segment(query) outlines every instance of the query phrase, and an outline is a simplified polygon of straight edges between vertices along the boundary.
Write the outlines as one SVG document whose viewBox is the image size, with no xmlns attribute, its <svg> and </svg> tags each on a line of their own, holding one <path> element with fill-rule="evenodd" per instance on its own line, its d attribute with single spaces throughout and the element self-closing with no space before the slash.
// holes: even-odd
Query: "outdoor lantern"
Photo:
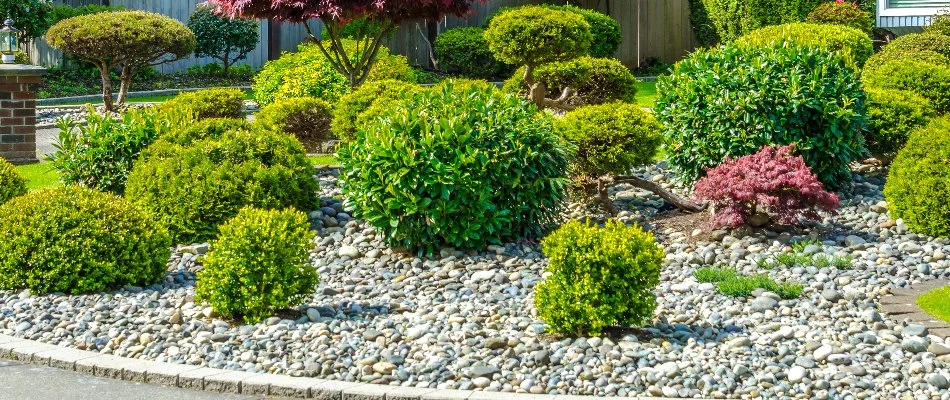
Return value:
<svg viewBox="0 0 950 400">
<path fill-rule="evenodd" d="M 3 26 L 0 30 L 0 54 L 2 54 L 2 62 L 6 64 L 11 64 L 15 62 L 15 52 L 19 50 L 18 38 L 19 31 L 14 28 L 12 19 L 9 18 L 4 21 Z"/>
</svg>

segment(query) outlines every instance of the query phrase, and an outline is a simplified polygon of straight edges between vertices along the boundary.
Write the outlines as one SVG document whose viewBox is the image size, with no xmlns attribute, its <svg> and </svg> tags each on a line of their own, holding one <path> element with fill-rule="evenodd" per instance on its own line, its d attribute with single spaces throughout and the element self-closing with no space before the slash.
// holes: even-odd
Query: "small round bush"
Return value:
<svg viewBox="0 0 950 400">
<path fill-rule="evenodd" d="M 238 89 L 221 89 L 206 89 L 183 93 L 159 106 L 164 110 L 176 110 L 191 114 L 195 120 L 211 118 L 242 118 L 243 101 L 245 96 L 244 92 Z"/>
<path fill-rule="evenodd" d="M 22 51 L 17 51 L 15 52 L 14 53 L 15 57 L 14 62 L 16 64 L 31 65 L 32 61 L 28 54 Z"/>
<path fill-rule="evenodd" d="M 902 50 L 892 49 L 879 52 L 871 57 L 864 66 L 862 70 L 862 78 L 875 73 L 880 67 L 889 62 L 901 62 L 904 60 L 910 60 L 946 66 L 950 66 L 950 58 L 942 54 L 929 50 Z"/>
<path fill-rule="evenodd" d="M 438 36 L 434 43 L 434 50 L 440 67 L 448 73 L 462 76 L 480 78 L 491 78 L 509 74 L 513 67 L 495 59 L 486 42 L 483 35 L 484 29 L 475 27 L 462 27 L 445 31 Z"/>
<path fill-rule="evenodd" d="M 661 127 L 654 117 L 636 105 L 620 103 L 607 104 L 581 107 L 564 115 L 557 123 L 559 133 L 575 146 L 574 165 L 578 173 L 595 177 L 607 174 L 622 175 L 629 174 L 632 168 L 651 162 L 661 142 Z"/>
<path fill-rule="evenodd" d="M 332 137 L 330 130 L 332 118 L 332 110 L 330 105 L 325 101 L 313 98 L 304 97 L 278 101 L 263 108 L 256 115 L 256 122 L 266 129 L 282 132 L 297 138 L 308 152 L 313 153 L 320 152 L 323 148 L 323 144 Z"/>
<path fill-rule="evenodd" d="M 352 92 L 342 97 L 337 103 L 334 109 L 331 130 L 334 135 L 342 141 L 349 141 L 354 138 L 357 130 L 357 119 L 375 104 L 388 104 L 405 97 L 409 97 L 423 90 L 417 85 L 395 80 L 381 80 L 366 83 Z"/>
<path fill-rule="evenodd" d="M 19 174 L 14 165 L 4 159 L 0 158 L 0 204 L 2 204 L 13 198 L 27 193 L 26 180 Z"/>
<path fill-rule="evenodd" d="M 584 104 L 593 105 L 614 102 L 635 102 L 638 81 L 626 66 L 616 59 L 596 58 L 586 56 L 571 60 L 546 64 L 537 68 L 534 73 L 535 79 L 547 86 L 549 93 L 558 97 L 565 87 L 569 87 L 576 92 Z M 504 89 L 509 92 L 525 94 L 528 89 L 524 82 L 524 68 L 520 68 L 505 84 Z"/>
<path fill-rule="evenodd" d="M 568 11 L 553 10 L 538 6 L 526 6 L 502 13 L 494 17 L 483 34 L 496 59 L 514 65 L 528 65 L 533 67 L 551 62 L 573 59 L 587 54 L 592 40 L 590 24 L 579 15 Z"/>
<path fill-rule="evenodd" d="M 276 310 L 296 306 L 306 301 L 314 295 L 319 279 L 315 268 L 308 263 L 310 251 L 313 246 L 314 232 L 310 231 L 308 218 L 303 213 L 293 210 L 263 210 L 246 206 L 233 218 L 220 227 L 220 237 L 211 244 L 210 252 L 201 261 L 205 268 L 198 273 L 194 299 L 209 303 L 213 310 L 225 317 L 240 319 L 248 323 L 256 323 L 272 315 Z"/>
<path fill-rule="evenodd" d="M 915 60 L 907 59 L 899 61 L 889 61 L 873 72 L 862 74 L 862 81 L 867 88 L 877 88 L 897 90 L 908 90 L 928 99 L 937 113 L 942 114 L 950 112 L 950 66 L 936 64 Z"/>
<path fill-rule="evenodd" d="M 154 212 L 161 223 L 169 229 L 176 243 L 204 242 L 216 236 L 218 225 L 231 218 L 243 207 L 247 205 L 264 208 L 280 208 L 291 207 L 307 212 L 319 205 L 316 196 L 317 184 L 313 177 L 313 168 L 301 144 L 294 138 L 281 133 L 258 130 L 234 130 L 225 132 L 216 138 L 208 137 L 183 146 L 161 139 L 144 151 L 129 177 L 126 193 L 127 198 Z"/>
<path fill-rule="evenodd" d="M 927 124 L 936 114 L 929 100 L 910 91 L 867 88 L 869 124 L 865 137 L 867 147 L 872 154 L 882 158 L 888 159 L 894 156 L 906 143 L 911 133 L 917 129 Z"/>
<path fill-rule="evenodd" d="M 939 53 L 950 58 L 950 36 L 929 32 L 920 34 L 908 34 L 900 36 L 886 45 L 881 52 L 895 52 L 918 51 L 927 50 Z"/>
<path fill-rule="evenodd" d="M 356 215 L 374 225 L 391 245 L 430 253 L 443 245 L 471 248 L 539 232 L 541 226 L 552 221 L 559 211 L 566 187 L 567 154 L 555 132 L 551 121 L 523 99 L 491 88 L 460 92 L 447 85 L 440 90 L 425 91 L 390 106 L 357 131 L 355 139 L 337 150 L 343 167 L 341 176 L 344 194 L 352 203 Z"/>
<path fill-rule="evenodd" d="M 856 65 L 861 66 L 874 54 L 873 43 L 872 39 L 864 31 L 844 26 L 808 23 L 794 23 L 782 25 L 768 26 L 748 33 L 737 39 L 735 43 L 741 48 L 750 49 L 760 47 L 770 47 L 786 45 L 805 47 L 816 47 L 836 52 L 847 58 Z"/>
<path fill-rule="evenodd" d="M 659 282 L 660 272 L 665 255 L 656 243 L 653 235 L 636 226 L 630 226 L 611 220 L 602 228 L 574 221 L 565 224 L 542 241 L 543 253 L 550 260 L 544 271 L 545 278 L 537 285 L 535 292 L 535 304 L 540 319 L 544 321 L 552 332 L 577 336 L 599 336 L 605 328 L 613 326 L 623 327 L 640 326 L 651 320 L 657 304 L 653 290 Z"/>
<path fill-rule="evenodd" d="M 185 127 L 177 127 L 161 135 L 159 141 L 171 143 L 183 146 L 189 146 L 195 142 L 205 139 L 218 139 L 226 133 L 239 130 L 246 131 L 252 129 L 252 124 L 245 119 L 217 118 L 212 118 L 195 122 Z"/>
<path fill-rule="evenodd" d="M 33 294 L 61 292 L 69 294 L 92 293 L 115 289 L 130 285 L 145 286 L 159 281 L 165 274 L 171 243 L 167 230 L 158 225 L 149 213 L 117 196 L 73 185 L 31 192 L 11 200 L 0 207 L 0 290 L 30 289 Z"/>
<path fill-rule="evenodd" d="M 861 132 L 867 126 L 865 95 L 853 66 L 842 57 L 819 49 L 795 47 L 745 49 L 735 46 L 727 46 L 711 51 L 699 51 L 677 64 L 672 75 L 660 78 L 655 113 L 664 128 L 668 161 L 684 182 L 694 182 L 707 169 L 722 163 L 727 157 L 736 158 L 757 152 L 762 146 L 796 144 L 799 154 L 826 187 L 837 188 L 851 181 L 849 163 L 866 156 Z"/>
<path fill-rule="evenodd" d="M 948 36 L 950 36 L 950 12 L 944 12 L 933 17 L 932 24 L 925 28 L 925 33 L 932 34 L 938 34 Z"/>
<path fill-rule="evenodd" d="M 950 237 L 950 194 L 950 168 L 947 168 L 947 161 L 950 157 L 950 115 L 930 121 L 929 125 L 913 133 L 904 148 L 899 151 L 890 168 L 884 189 L 884 193 L 892 218 L 902 218 L 912 231 L 934 237 Z"/>
<path fill-rule="evenodd" d="M 266 106 L 278 100 L 301 97 L 311 97 L 323 100 L 332 104 L 351 90 L 349 81 L 329 63 L 315 43 L 304 43 L 298 47 L 298 52 L 284 54 L 279 59 L 267 62 L 255 78 L 253 86 L 255 98 L 261 106 Z M 409 65 L 406 57 L 390 54 L 388 49 L 383 46 L 379 50 L 367 82 L 390 79 L 415 83 L 417 78 L 414 71 Z M 357 42 L 351 40 L 342 40 L 348 54 L 354 54 Z"/>
<path fill-rule="evenodd" d="M 821 4 L 807 16 L 806 21 L 811 23 L 826 24 L 834 24 L 846 26 L 870 34 L 873 27 L 872 19 L 869 13 L 863 10 L 856 4 L 848 2 L 839 3 L 837 2 L 827 2 Z"/>
<path fill-rule="evenodd" d="M 581 16 L 590 25 L 590 29 L 592 36 L 591 44 L 587 54 L 593 57 L 604 58 L 610 58 L 615 56 L 622 40 L 620 24 L 610 16 L 594 10 L 568 5 L 537 4 L 539 5 L 531 5 L 526 7 L 542 7 L 552 10 L 572 12 Z M 484 26 L 488 27 L 496 16 L 520 7 L 511 8 L 509 7 L 502 7 L 485 21 Z"/>
</svg>

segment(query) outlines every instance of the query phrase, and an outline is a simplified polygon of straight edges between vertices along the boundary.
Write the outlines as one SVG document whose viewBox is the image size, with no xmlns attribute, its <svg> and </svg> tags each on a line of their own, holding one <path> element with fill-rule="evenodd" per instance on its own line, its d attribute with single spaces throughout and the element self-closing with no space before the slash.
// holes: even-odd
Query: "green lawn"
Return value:
<svg viewBox="0 0 950 400">
<path fill-rule="evenodd" d="M 656 82 L 638 82 L 637 86 L 638 90 L 636 97 L 637 103 L 639 105 L 642 107 L 652 108 L 653 107 L 657 97 L 656 86 Z"/>
<path fill-rule="evenodd" d="M 933 290 L 920 296 L 917 301 L 917 304 L 928 313 L 940 319 L 950 323 L 950 286 Z"/>
<path fill-rule="evenodd" d="M 60 185 L 59 174 L 53 169 L 50 163 L 44 162 L 40 163 L 17 166 L 16 169 L 27 181 L 27 186 L 29 190 L 35 190 Z"/>
<path fill-rule="evenodd" d="M 329 155 L 322 155 L 318 156 L 310 156 L 308 157 L 314 165 L 338 165 L 338 161 L 335 156 Z"/>
</svg>

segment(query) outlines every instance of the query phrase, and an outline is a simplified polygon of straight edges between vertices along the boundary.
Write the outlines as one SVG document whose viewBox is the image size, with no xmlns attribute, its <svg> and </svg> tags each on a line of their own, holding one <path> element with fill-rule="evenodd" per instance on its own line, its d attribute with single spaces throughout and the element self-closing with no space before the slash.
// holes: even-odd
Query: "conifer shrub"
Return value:
<svg viewBox="0 0 950 400">
<path fill-rule="evenodd" d="M 819 5 L 807 16 L 806 21 L 811 23 L 843 25 L 852 28 L 857 29 L 868 34 L 872 32 L 873 25 L 870 13 L 861 9 L 859 5 L 848 1 L 841 0 L 837 0 L 833 2 L 826 2 Z"/>
<path fill-rule="evenodd" d="M 870 124 L 865 134 L 865 140 L 868 148 L 871 153 L 886 160 L 892 158 L 906 143 L 912 132 L 928 123 L 936 114 L 929 100 L 910 91 L 868 88 L 868 108 Z"/>
<path fill-rule="evenodd" d="M 652 161 L 661 143 L 660 125 L 652 115 L 636 105 L 621 103 L 609 103 L 595 106 L 585 106 L 567 113 L 557 123 L 559 133 L 569 142 L 573 144 L 574 152 L 573 162 L 575 173 L 593 177 L 597 177 L 608 174 L 621 175 L 629 174 L 633 167 L 644 165 Z"/>
<path fill-rule="evenodd" d="M 892 162 L 884 189 L 884 195 L 892 218 L 901 218 L 912 231 L 934 237 L 950 237 L 950 194 L 950 168 L 947 168 L 947 161 L 950 157 L 950 115 L 933 120 L 926 126 L 913 133 L 907 143 Z"/>
</svg>

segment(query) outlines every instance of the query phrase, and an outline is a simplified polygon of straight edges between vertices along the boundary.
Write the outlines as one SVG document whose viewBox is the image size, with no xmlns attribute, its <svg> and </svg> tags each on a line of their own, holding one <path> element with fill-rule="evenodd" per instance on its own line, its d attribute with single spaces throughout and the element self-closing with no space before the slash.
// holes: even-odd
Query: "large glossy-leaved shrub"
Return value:
<svg viewBox="0 0 950 400">
<path fill-rule="evenodd" d="M 420 86 L 405 82 L 393 80 L 381 80 L 368 82 L 352 92 L 342 97 L 337 103 L 333 112 L 333 120 L 331 124 L 331 132 L 344 142 L 354 139 L 357 129 L 357 122 L 361 115 L 375 104 L 380 104 L 379 109 L 386 109 L 388 104 L 405 97 L 409 97 L 423 90 Z"/>
<path fill-rule="evenodd" d="M 865 94 L 853 68 L 844 58 L 819 49 L 795 47 L 745 49 L 734 46 L 726 46 L 715 50 L 697 52 L 676 65 L 673 75 L 660 78 L 655 113 L 664 127 L 669 163 L 683 180 L 690 183 L 701 177 L 706 169 L 718 165 L 728 157 L 736 158 L 757 152 L 762 146 L 796 144 L 798 153 L 826 186 L 839 187 L 850 181 L 849 163 L 866 155 L 861 132 L 866 126 Z"/>
<path fill-rule="evenodd" d="M 379 231 L 391 245 L 431 252 L 443 245 L 470 248 L 538 232 L 543 224 L 551 222 L 560 208 L 567 184 L 568 159 L 550 119 L 522 99 L 490 87 L 457 92 L 448 83 L 437 90 L 422 92 L 386 108 L 380 115 L 358 129 L 354 140 L 337 150 L 343 167 L 342 178 L 344 194 L 351 202 L 357 216 L 365 219 Z"/>
<path fill-rule="evenodd" d="M 885 159 L 890 159 L 905 145 L 911 133 L 920 127 L 926 125 L 936 114 L 929 100 L 912 92 L 904 90 L 878 89 L 867 88 L 868 102 L 869 126 L 865 135 L 867 147 L 872 154 Z"/>
<path fill-rule="evenodd" d="M 545 85 L 552 94 L 560 94 L 566 87 L 570 87 L 580 98 L 583 104 L 593 105 L 619 101 L 634 103 L 636 97 L 638 81 L 626 66 L 616 59 L 585 57 L 565 61 L 548 63 L 537 68 L 534 73 L 534 78 Z M 524 81 L 524 68 L 520 68 L 505 84 L 504 89 L 511 92 L 525 94 L 529 90 Z"/>
<path fill-rule="evenodd" d="M 434 43 L 434 50 L 439 63 L 439 67 L 451 74 L 477 78 L 493 78 L 509 74 L 513 68 L 512 66 L 496 60 L 491 52 L 483 35 L 484 29 L 476 27 L 461 27 L 444 31 L 437 37 Z"/>
<path fill-rule="evenodd" d="M 859 66 L 863 65 L 874 52 L 872 39 L 866 33 L 860 30 L 844 26 L 810 23 L 794 23 L 782 25 L 769 26 L 748 33 L 737 39 L 735 43 L 742 48 L 786 46 L 815 47 L 835 52 L 847 58 Z"/>
<path fill-rule="evenodd" d="M 261 109 L 255 116 L 255 121 L 265 129 L 286 133 L 297 138 L 308 152 L 313 153 L 321 152 L 326 141 L 332 137 L 330 130 L 332 118 L 332 107 L 325 101 L 313 98 L 305 97 L 283 100 L 273 103 Z"/>
<path fill-rule="evenodd" d="M 706 176 L 698 181 L 694 188 L 694 197 L 711 202 L 713 211 L 711 222 L 716 227 L 737 227 L 749 221 L 755 214 L 766 214 L 773 222 L 795 225 L 802 220 L 819 220 L 818 211 L 833 211 L 839 206 L 839 198 L 834 194 L 826 191 L 801 157 L 791 154 L 795 146 L 769 146 L 756 153 L 735 159 L 728 159 L 722 164 L 707 171 Z"/>
<path fill-rule="evenodd" d="M 316 269 L 308 263 L 314 236 L 305 213 L 293 210 L 264 210 L 248 207 L 243 209 L 232 219 L 221 226 L 219 238 L 212 243 L 210 251 L 201 261 L 205 268 L 198 273 L 195 291 L 195 300 L 209 303 L 216 312 L 228 318 L 236 318 L 251 323 L 256 323 L 272 315 L 277 310 L 296 306 L 312 297 L 319 280 Z"/>
<path fill-rule="evenodd" d="M 231 218 L 244 206 L 249 205 L 264 208 L 281 208 L 292 207 L 305 212 L 313 210 L 318 204 L 316 194 L 317 184 L 313 177 L 313 169 L 300 142 L 288 135 L 271 131 L 237 129 L 220 133 L 210 126 L 196 134 L 208 134 L 205 138 L 183 145 L 160 139 L 144 151 L 129 177 L 126 195 L 129 199 L 154 212 L 161 223 L 169 229 L 176 243 L 191 243 L 207 241 L 216 235 L 218 225 Z"/>
<path fill-rule="evenodd" d="M 657 304 L 653 290 L 658 283 L 664 256 L 663 250 L 658 247 L 652 234 L 644 231 L 639 226 L 630 226 L 611 220 L 602 228 L 575 221 L 565 224 L 542 241 L 543 253 L 550 260 L 544 271 L 544 278 L 535 289 L 535 304 L 539 316 L 552 332 L 578 336 L 588 335 L 599 336 L 605 328 L 614 326 L 621 327 L 639 326 L 651 320 Z"/>
<path fill-rule="evenodd" d="M 13 165 L 4 159 L 0 158 L 0 204 L 2 204 L 13 198 L 24 194 L 27 192 L 26 181 L 19 173 Z"/>
<path fill-rule="evenodd" d="M 929 125 L 913 133 L 904 148 L 899 151 L 890 168 L 884 191 L 891 217 L 902 219 L 912 231 L 931 236 L 950 237 L 950 194 L 950 168 L 947 168 L 947 161 L 950 157 L 950 115 L 930 121 Z"/>
<path fill-rule="evenodd" d="M 73 185 L 31 192 L 11 200 L 0 207 L 0 290 L 30 289 L 33 294 L 60 292 L 70 294 L 101 292 L 129 285 L 144 286 L 158 282 L 165 274 L 171 243 L 167 230 L 156 223 L 151 214 L 117 196 Z"/>
</svg>

